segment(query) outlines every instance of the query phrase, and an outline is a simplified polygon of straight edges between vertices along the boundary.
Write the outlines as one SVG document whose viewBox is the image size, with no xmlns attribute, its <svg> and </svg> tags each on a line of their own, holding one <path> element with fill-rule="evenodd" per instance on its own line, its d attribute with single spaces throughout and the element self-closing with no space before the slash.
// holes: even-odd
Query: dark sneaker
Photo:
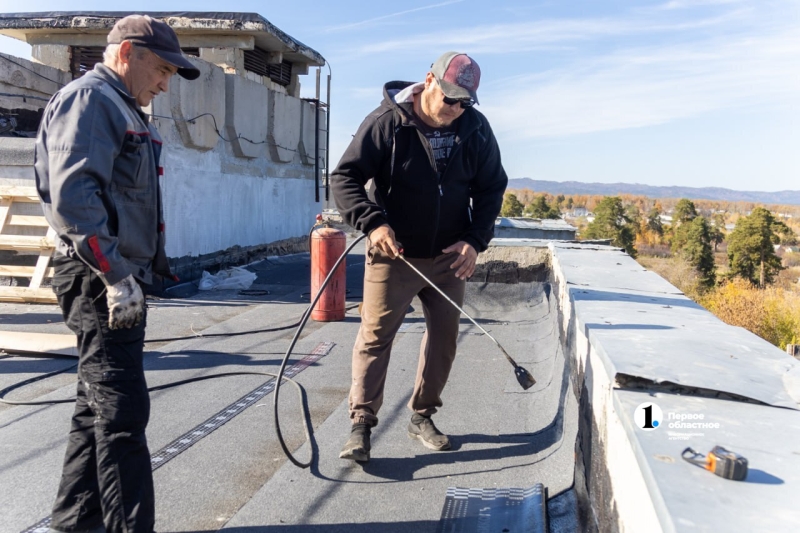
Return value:
<svg viewBox="0 0 800 533">
<path fill-rule="evenodd" d="M 365 423 L 357 423 L 352 425 L 350 436 L 339 455 L 339 458 L 353 460 L 359 462 L 368 462 L 371 448 L 370 443 L 371 427 Z"/>
<path fill-rule="evenodd" d="M 451 449 L 449 438 L 437 429 L 430 418 L 416 413 L 412 417 L 408 427 L 408 436 L 412 439 L 419 439 L 425 447 L 433 450 L 440 451 Z"/>
</svg>

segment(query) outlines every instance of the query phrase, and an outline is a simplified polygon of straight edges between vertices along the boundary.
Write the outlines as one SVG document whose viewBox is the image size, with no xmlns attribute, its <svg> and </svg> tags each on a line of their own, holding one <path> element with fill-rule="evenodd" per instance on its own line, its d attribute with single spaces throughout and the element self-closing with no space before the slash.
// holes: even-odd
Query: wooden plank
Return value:
<svg viewBox="0 0 800 533">
<path fill-rule="evenodd" d="M 22 251 L 43 250 L 53 249 L 55 246 L 54 242 L 45 236 L 30 236 L 8 235 L 0 235 L 0 250 L 18 250 Z"/>
<path fill-rule="evenodd" d="M 35 198 L 38 203 L 38 194 L 35 187 L 11 186 L 5 185 L 7 186 L 0 186 L 0 197 L 10 197 L 31 198 Z"/>
<path fill-rule="evenodd" d="M 13 204 L 21 202 L 39 202 L 35 187 L 0 186 L 0 233 L 11 225 L 18 227 L 48 227 L 47 236 L 11 235 L 0 234 L 0 250 L 39 252 L 39 256 L 35 267 L 28 266 L 0 265 L 0 276 L 23 277 L 30 277 L 31 281 L 28 287 L 0 287 L 0 301 L 32 303 L 54 303 L 58 300 L 50 288 L 40 288 L 44 279 L 53 275 L 53 270 L 49 265 L 55 246 L 56 235 L 43 216 L 27 215 L 9 215 Z"/>
<path fill-rule="evenodd" d="M 4 230 L 10 218 L 9 215 L 12 199 L 8 198 L 0 198 L 0 234 Z"/>
<path fill-rule="evenodd" d="M 12 226 L 26 226 L 45 227 L 49 227 L 49 224 L 44 216 L 28 215 L 10 215 L 7 225 Z"/>
<path fill-rule="evenodd" d="M 5 331 L 0 331 L 0 350 L 13 353 L 24 352 L 30 352 L 56 354 L 78 357 L 77 346 L 77 337 L 72 334 L 68 335 L 62 334 L 51 334 Z"/>
<path fill-rule="evenodd" d="M 0 301 L 20 303 L 57 303 L 57 299 L 51 288 L 41 288 L 33 289 L 25 287 L 0 287 Z"/>
<path fill-rule="evenodd" d="M 0 277 L 23 277 L 30 278 L 34 276 L 35 266 L 0 265 Z M 52 267 L 47 269 L 45 274 L 45 278 L 52 278 L 54 269 Z"/>
<path fill-rule="evenodd" d="M 32 289 L 37 289 L 41 286 L 50 263 L 51 256 L 53 255 L 54 249 L 50 249 L 41 251 L 32 277 L 29 286 Z M 56 236 L 55 232 L 52 228 L 48 228 L 48 231 L 46 237 L 48 241 L 53 242 Z"/>
</svg>

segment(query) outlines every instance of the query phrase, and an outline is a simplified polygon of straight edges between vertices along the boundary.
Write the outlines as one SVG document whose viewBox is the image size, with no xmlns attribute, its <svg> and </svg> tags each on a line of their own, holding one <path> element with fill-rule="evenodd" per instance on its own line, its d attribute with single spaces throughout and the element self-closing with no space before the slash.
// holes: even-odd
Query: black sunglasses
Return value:
<svg viewBox="0 0 800 533">
<path fill-rule="evenodd" d="M 476 103 L 471 99 L 457 99 L 444 96 L 442 101 L 447 105 L 452 106 L 458 104 L 464 109 L 472 107 Z"/>
</svg>

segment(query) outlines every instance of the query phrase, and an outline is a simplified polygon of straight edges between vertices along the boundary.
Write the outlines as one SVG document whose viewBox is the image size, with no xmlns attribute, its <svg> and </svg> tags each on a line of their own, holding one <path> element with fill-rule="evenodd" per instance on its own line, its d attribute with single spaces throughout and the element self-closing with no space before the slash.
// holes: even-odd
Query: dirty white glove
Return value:
<svg viewBox="0 0 800 533">
<path fill-rule="evenodd" d="M 138 284 L 131 274 L 116 284 L 107 287 L 107 301 L 109 312 L 109 325 L 110 329 L 130 328 L 140 323 L 142 319 L 144 310 L 144 296 Z"/>
</svg>

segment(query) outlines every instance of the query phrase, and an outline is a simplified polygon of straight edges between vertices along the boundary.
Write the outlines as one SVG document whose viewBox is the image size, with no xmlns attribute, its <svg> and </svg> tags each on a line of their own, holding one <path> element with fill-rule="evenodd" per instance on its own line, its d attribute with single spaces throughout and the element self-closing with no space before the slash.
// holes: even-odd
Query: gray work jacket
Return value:
<svg viewBox="0 0 800 533">
<path fill-rule="evenodd" d="M 164 229 L 159 186 L 161 139 L 116 73 L 100 63 L 91 72 L 65 86 L 53 96 L 45 110 L 36 140 L 34 165 L 37 188 L 47 220 L 59 236 L 57 250 L 65 255 L 78 258 L 87 264 L 110 286 L 131 274 L 144 283 L 152 283 L 152 272 L 172 278 L 164 249 Z"/>
</svg>

